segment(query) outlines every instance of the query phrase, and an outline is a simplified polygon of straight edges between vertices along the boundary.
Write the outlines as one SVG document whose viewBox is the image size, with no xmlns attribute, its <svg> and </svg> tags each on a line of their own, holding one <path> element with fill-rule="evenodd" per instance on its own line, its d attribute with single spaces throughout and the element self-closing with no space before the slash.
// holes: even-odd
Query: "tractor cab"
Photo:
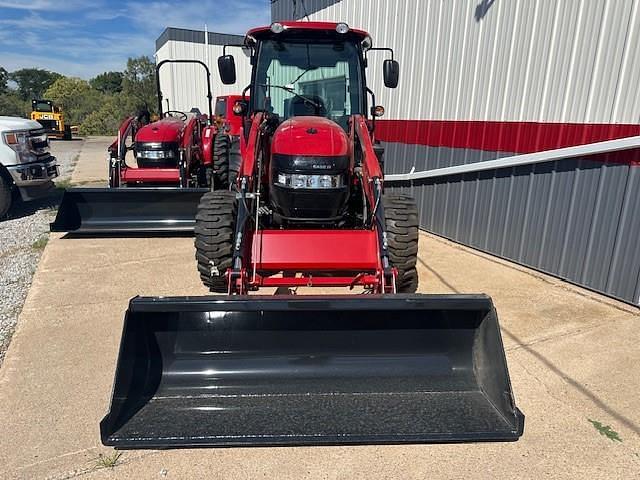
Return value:
<svg viewBox="0 0 640 480">
<path fill-rule="evenodd" d="M 254 65 L 254 79 L 251 86 L 251 98 L 246 107 L 248 113 L 264 112 L 279 122 L 300 116 L 315 116 L 328 118 L 347 131 L 349 127 L 349 118 L 354 115 L 367 115 L 367 91 L 365 73 L 367 51 L 372 50 L 372 40 L 366 32 L 351 28 L 344 23 L 308 22 L 282 22 L 249 31 L 245 40 L 245 46 L 251 49 L 251 60 Z M 235 79 L 235 69 L 232 55 L 225 55 L 218 60 L 223 83 L 233 83 Z M 398 65 L 393 58 L 385 61 L 385 84 L 390 87 L 396 87 L 398 79 Z"/>
<path fill-rule="evenodd" d="M 270 180 L 265 186 L 270 201 L 271 223 L 278 226 L 329 227 L 361 225 L 363 209 L 359 173 L 362 169 L 357 167 L 363 160 L 361 142 L 354 140 L 355 123 L 367 117 L 367 95 L 370 91 L 365 84 L 366 52 L 372 49 L 372 40 L 366 32 L 350 28 L 346 23 L 302 22 L 284 22 L 248 31 L 244 45 L 251 50 L 253 78 L 250 88 L 250 100 L 244 104 L 246 118 L 264 117 L 269 128 L 270 158 L 265 164 Z M 223 83 L 235 81 L 235 65 L 231 54 L 219 58 L 219 69 Z M 385 85 L 395 88 L 398 78 L 397 62 L 389 58 L 385 63 Z M 370 128 L 365 128 L 363 134 L 371 136 Z M 353 142 L 359 150 L 350 148 Z M 380 158 L 374 162 L 377 170 Z"/>
</svg>

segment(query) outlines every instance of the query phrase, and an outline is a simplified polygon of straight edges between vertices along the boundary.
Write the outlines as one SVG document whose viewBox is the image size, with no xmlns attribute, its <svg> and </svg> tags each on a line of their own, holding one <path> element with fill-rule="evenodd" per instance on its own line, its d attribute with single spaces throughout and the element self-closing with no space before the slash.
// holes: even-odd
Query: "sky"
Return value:
<svg viewBox="0 0 640 480">
<path fill-rule="evenodd" d="M 152 56 L 155 52 L 155 41 L 167 26 L 203 30 L 206 22 L 209 31 L 224 33 L 244 34 L 249 27 L 270 24 L 270 0 L 178 0 L 174 1 L 80 0 L 0 0 L 0 65 L 9 71 L 31 67 L 43 68 L 66 75 L 88 79 L 105 71 L 120 71 L 124 69 L 128 57 L 144 55 Z"/>
</svg>

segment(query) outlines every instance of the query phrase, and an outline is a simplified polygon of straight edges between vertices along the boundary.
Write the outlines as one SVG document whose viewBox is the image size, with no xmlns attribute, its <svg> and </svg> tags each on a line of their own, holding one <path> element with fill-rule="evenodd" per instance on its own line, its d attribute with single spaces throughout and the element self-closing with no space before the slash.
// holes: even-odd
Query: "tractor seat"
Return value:
<svg viewBox="0 0 640 480">
<path fill-rule="evenodd" d="M 322 98 L 316 95 L 304 95 L 321 107 L 317 108 L 301 97 L 295 97 L 291 99 L 289 107 L 289 117 L 300 116 L 320 116 L 327 117 L 327 111 Z"/>
</svg>

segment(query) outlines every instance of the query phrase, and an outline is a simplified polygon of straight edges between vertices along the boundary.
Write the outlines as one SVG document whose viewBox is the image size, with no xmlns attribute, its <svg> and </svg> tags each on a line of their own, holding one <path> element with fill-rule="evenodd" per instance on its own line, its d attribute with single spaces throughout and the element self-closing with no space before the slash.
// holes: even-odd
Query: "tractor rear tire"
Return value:
<svg viewBox="0 0 640 480">
<path fill-rule="evenodd" d="M 216 183 L 216 188 L 229 189 L 236 181 L 241 162 L 240 147 L 240 142 L 238 137 L 232 137 L 224 133 L 218 133 L 214 140 L 213 165 L 216 173 L 215 177 Z"/>
<path fill-rule="evenodd" d="M 418 249 L 418 210 L 413 198 L 405 195 L 383 195 L 383 202 L 386 224 L 388 249 L 391 264 L 397 269 L 398 273 L 396 287 L 398 293 L 414 293 L 418 287 L 418 276 L 416 268 Z"/>
<path fill-rule="evenodd" d="M 196 216 L 195 233 L 195 242 L 197 266 L 202 282 L 211 292 L 226 293 L 228 289 L 225 273 L 232 265 L 233 249 L 237 208 L 236 193 L 225 190 L 217 190 L 212 192 L 207 192 L 201 197 Z"/>
</svg>

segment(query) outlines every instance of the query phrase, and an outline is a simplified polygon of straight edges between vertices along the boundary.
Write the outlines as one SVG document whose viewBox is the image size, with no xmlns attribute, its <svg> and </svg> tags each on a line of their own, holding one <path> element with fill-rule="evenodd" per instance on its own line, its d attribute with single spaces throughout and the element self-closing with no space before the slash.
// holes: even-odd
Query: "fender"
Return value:
<svg viewBox="0 0 640 480">
<path fill-rule="evenodd" d="M 211 165 L 213 162 L 213 152 L 215 136 L 219 133 L 217 127 L 214 125 L 204 127 L 202 131 L 201 140 L 203 164 L 207 165 Z"/>
</svg>

